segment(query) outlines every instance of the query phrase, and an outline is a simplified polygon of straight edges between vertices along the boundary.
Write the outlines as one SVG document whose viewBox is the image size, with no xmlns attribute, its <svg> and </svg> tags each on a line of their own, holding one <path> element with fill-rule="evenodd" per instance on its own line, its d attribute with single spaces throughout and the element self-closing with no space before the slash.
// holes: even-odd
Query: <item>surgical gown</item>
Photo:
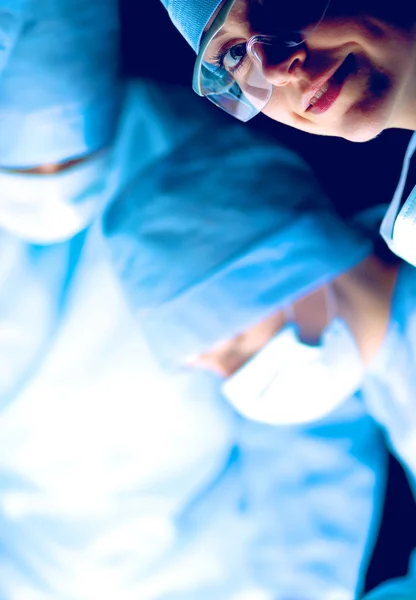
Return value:
<svg viewBox="0 0 416 600">
<path fill-rule="evenodd" d="M 203 162 L 200 146 L 179 150 L 173 166 L 161 161 L 131 185 L 120 205 L 115 204 L 105 219 L 105 233 L 126 295 L 143 324 L 150 345 L 160 361 L 168 366 L 210 349 L 215 339 L 227 339 L 270 314 L 276 302 L 283 306 L 301 290 L 313 289 L 315 273 L 323 283 L 355 265 L 371 252 L 353 233 L 348 234 L 320 204 L 312 174 L 301 166 L 299 159 L 276 146 L 276 156 L 258 142 L 228 133 L 224 142 L 219 135 L 205 137 L 211 163 Z M 396 285 L 389 329 L 379 353 L 367 371 L 361 390 L 321 421 L 302 427 L 267 427 L 241 420 L 239 448 L 243 477 L 247 477 L 245 505 L 263 522 L 250 545 L 248 567 L 256 584 L 273 600 L 355 600 L 362 597 L 363 579 L 379 530 L 386 474 L 386 444 L 397 455 L 414 487 L 416 430 L 416 357 L 413 352 L 416 347 L 416 270 L 403 265 Z M 244 194 L 228 193 L 223 186 L 232 179 L 234 184 L 245 177 Z M 198 195 L 199 206 L 192 200 L 200 176 L 217 185 L 215 194 L 207 183 Z"/>
<path fill-rule="evenodd" d="M 304 565 L 305 579 L 320 587 L 335 584 L 340 600 L 357 584 L 357 559 L 367 542 L 367 523 L 371 521 L 384 453 L 378 432 L 364 411 L 359 397 L 351 399 L 345 430 L 335 423 L 323 428 L 279 432 L 255 427 L 236 416 L 219 395 L 216 379 L 206 375 L 185 372 L 171 376 L 162 374 L 148 347 L 110 258 L 100 216 L 89 227 L 67 242 L 49 245 L 32 245 L 1 229 L 0 302 L 0 599 L 10 600 L 270 600 L 286 596 L 277 576 L 292 578 L 287 568 L 284 523 L 298 521 L 296 548 L 300 548 L 299 567 Z M 131 85 L 125 100 L 120 126 L 112 152 L 120 191 L 154 161 L 168 160 L 170 149 L 200 132 L 203 146 L 201 118 L 186 95 L 175 89 L 161 89 L 146 82 Z M 313 448 L 317 456 L 327 455 L 327 463 L 317 468 L 323 491 L 330 486 L 335 513 L 328 512 L 321 502 L 321 495 L 312 493 L 313 519 L 298 520 L 304 507 L 295 505 L 288 519 L 285 492 L 296 487 L 306 497 L 311 493 L 309 468 Z M 312 562 L 307 550 L 316 532 L 338 532 L 345 542 L 337 566 L 325 567 L 327 546 L 316 548 Z M 341 507 L 348 506 L 348 524 Z M 166 93 L 169 97 L 170 112 L 166 112 Z"/>
<path fill-rule="evenodd" d="M 250 542 L 263 526 L 260 513 L 245 507 L 238 420 L 223 403 L 212 380 L 185 373 L 169 378 L 162 375 L 148 349 L 137 319 L 126 302 L 110 260 L 99 214 L 94 210 L 75 227 L 77 235 L 49 231 L 59 218 L 50 214 L 67 191 L 73 201 L 73 189 L 49 188 L 52 197 L 31 194 L 35 185 L 52 179 L 1 171 L 0 186 L 0 600 L 141 600 L 176 598 L 261 599 L 265 593 L 250 570 Z M 25 167 L 60 162 L 95 152 L 109 144 L 119 105 L 116 1 L 10 1 L 4 2 L 0 10 L 0 166 Z M 196 99 L 178 90 L 137 83 L 126 94 L 116 139 L 109 150 L 108 181 L 115 196 L 152 163 L 164 160 L 175 146 L 198 139 L 203 147 L 204 129 L 214 126 Z M 50 201 L 50 211 L 39 209 L 43 199 Z M 42 233 L 35 225 L 46 220 Z M 30 228 L 21 226 L 28 216 Z"/>
<path fill-rule="evenodd" d="M 244 551 L 234 558 L 222 532 L 241 550 L 253 524 L 235 508 L 240 493 L 239 474 L 233 458 L 234 422 L 209 380 L 187 377 L 163 378 L 147 348 L 137 320 L 128 307 L 110 263 L 99 217 L 85 230 L 67 242 L 51 245 L 31 245 L 1 229 L 0 304 L 0 599 L 5 600 L 75 600 L 161 598 L 190 587 L 201 588 L 208 582 L 233 591 L 247 588 L 242 572 Z M 127 92 L 119 131 L 112 152 L 120 190 L 150 162 L 156 160 L 199 128 L 200 119 L 189 115 L 179 128 L 174 117 L 186 104 L 188 97 L 171 88 L 170 95 L 174 107 L 165 118 L 160 108 L 165 90 L 140 82 Z M 206 517 L 197 520 L 196 529 L 181 530 L 178 518 L 188 506 L 208 495 Z"/>
</svg>

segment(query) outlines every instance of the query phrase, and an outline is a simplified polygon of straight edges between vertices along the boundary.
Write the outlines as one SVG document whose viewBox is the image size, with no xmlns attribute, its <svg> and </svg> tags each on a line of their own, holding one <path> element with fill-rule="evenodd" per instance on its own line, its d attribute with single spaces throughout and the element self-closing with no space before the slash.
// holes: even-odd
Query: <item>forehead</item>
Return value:
<svg viewBox="0 0 416 600">
<path fill-rule="evenodd" d="M 233 5 L 222 28 L 214 35 L 210 43 L 211 44 L 221 38 L 229 37 L 236 34 L 241 34 L 250 36 L 259 33 L 263 33 L 265 28 L 273 30 L 278 29 L 282 22 L 287 23 L 289 16 L 289 22 L 294 19 L 297 25 L 305 14 L 313 14 L 314 18 L 322 15 L 322 6 L 325 6 L 330 0 L 298 0 L 296 4 L 288 6 L 288 2 L 293 2 L 293 0 L 235 0 Z M 207 30 L 208 31 L 218 13 L 217 11 L 208 25 Z M 224 4 L 218 9 L 220 11 Z M 312 3 L 313 8 L 309 7 Z"/>
<path fill-rule="evenodd" d="M 254 33 L 264 33 L 265 28 L 268 33 L 275 33 L 280 30 L 287 30 L 294 31 L 318 22 L 325 16 L 343 16 L 356 17 L 361 13 L 360 9 L 354 9 L 354 0 L 236 0 L 229 14 L 224 28 L 248 27 Z M 364 0 L 358 0 L 361 4 Z"/>
</svg>

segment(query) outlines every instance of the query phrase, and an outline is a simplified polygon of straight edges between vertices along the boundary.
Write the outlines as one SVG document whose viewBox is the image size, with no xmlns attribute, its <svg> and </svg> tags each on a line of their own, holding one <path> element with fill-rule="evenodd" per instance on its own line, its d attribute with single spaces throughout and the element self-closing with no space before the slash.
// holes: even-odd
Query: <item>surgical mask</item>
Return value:
<svg viewBox="0 0 416 600">
<path fill-rule="evenodd" d="M 336 316 L 329 323 L 324 330 L 316 347 L 301 342 L 295 323 L 289 323 L 268 342 L 266 346 L 223 384 L 222 389 L 224 395 L 235 409 L 244 416 L 255 421 L 276 425 L 308 423 L 325 417 L 360 388 L 364 375 L 364 366 L 355 341 L 345 321 Z"/>
<path fill-rule="evenodd" d="M 403 193 L 405 186 L 411 159 L 416 149 L 416 132 L 411 139 L 404 158 L 403 166 L 399 182 L 391 203 L 380 227 L 380 232 L 382 236 L 391 250 L 400 257 L 414 266 L 416 266 L 416 185 L 407 199 L 401 209 L 400 208 Z"/>
<path fill-rule="evenodd" d="M 69 239 L 87 227 L 93 219 L 104 207 L 109 199 L 113 196 L 116 182 L 111 165 L 111 151 L 105 151 L 57 174 L 48 175 L 0 172 L 0 227 L 30 243 L 45 244 L 61 242 Z"/>
</svg>

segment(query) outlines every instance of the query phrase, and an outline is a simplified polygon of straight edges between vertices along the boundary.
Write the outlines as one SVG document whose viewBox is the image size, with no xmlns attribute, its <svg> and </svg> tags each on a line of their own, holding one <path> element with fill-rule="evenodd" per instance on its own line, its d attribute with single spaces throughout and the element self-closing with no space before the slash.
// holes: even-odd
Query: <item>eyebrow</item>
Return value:
<svg viewBox="0 0 416 600">
<path fill-rule="evenodd" d="M 212 42 L 228 34 L 229 32 L 229 30 L 225 28 L 221 28 L 214 36 L 211 41 Z"/>
</svg>

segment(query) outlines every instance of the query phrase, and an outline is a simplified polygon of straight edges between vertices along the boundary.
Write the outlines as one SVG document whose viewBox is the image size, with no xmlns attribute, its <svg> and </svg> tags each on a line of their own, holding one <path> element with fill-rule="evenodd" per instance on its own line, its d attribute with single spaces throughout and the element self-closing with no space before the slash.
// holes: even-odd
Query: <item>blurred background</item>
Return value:
<svg viewBox="0 0 416 600">
<path fill-rule="evenodd" d="M 346 218 L 354 217 L 358 212 L 390 201 L 399 177 L 403 157 L 411 132 L 394 130 L 383 133 L 379 138 L 364 144 L 353 144 L 342 139 L 315 137 L 273 122 L 260 115 L 248 123 L 248 127 L 262 130 L 296 150 L 312 166 L 339 213 Z M 121 0 L 121 12 L 123 32 L 122 40 L 124 61 L 123 68 L 126 75 L 145 77 L 163 82 L 182 84 L 190 87 L 195 54 L 171 24 L 160 2 L 148 2 L 144 12 L 142 3 Z M 410 551 L 416 546 L 416 508 L 405 475 L 394 457 L 390 455 L 389 468 L 389 480 L 385 501 L 383 521 L 376 547 L 367 574 L 366 586 L 368 591 L 383 581 L 406 573 Z M 378 251 L 388 257 L 389 253 L 380 237 Z M 172 62 L 177 67 L 172 70 Z"/>
</svg>

